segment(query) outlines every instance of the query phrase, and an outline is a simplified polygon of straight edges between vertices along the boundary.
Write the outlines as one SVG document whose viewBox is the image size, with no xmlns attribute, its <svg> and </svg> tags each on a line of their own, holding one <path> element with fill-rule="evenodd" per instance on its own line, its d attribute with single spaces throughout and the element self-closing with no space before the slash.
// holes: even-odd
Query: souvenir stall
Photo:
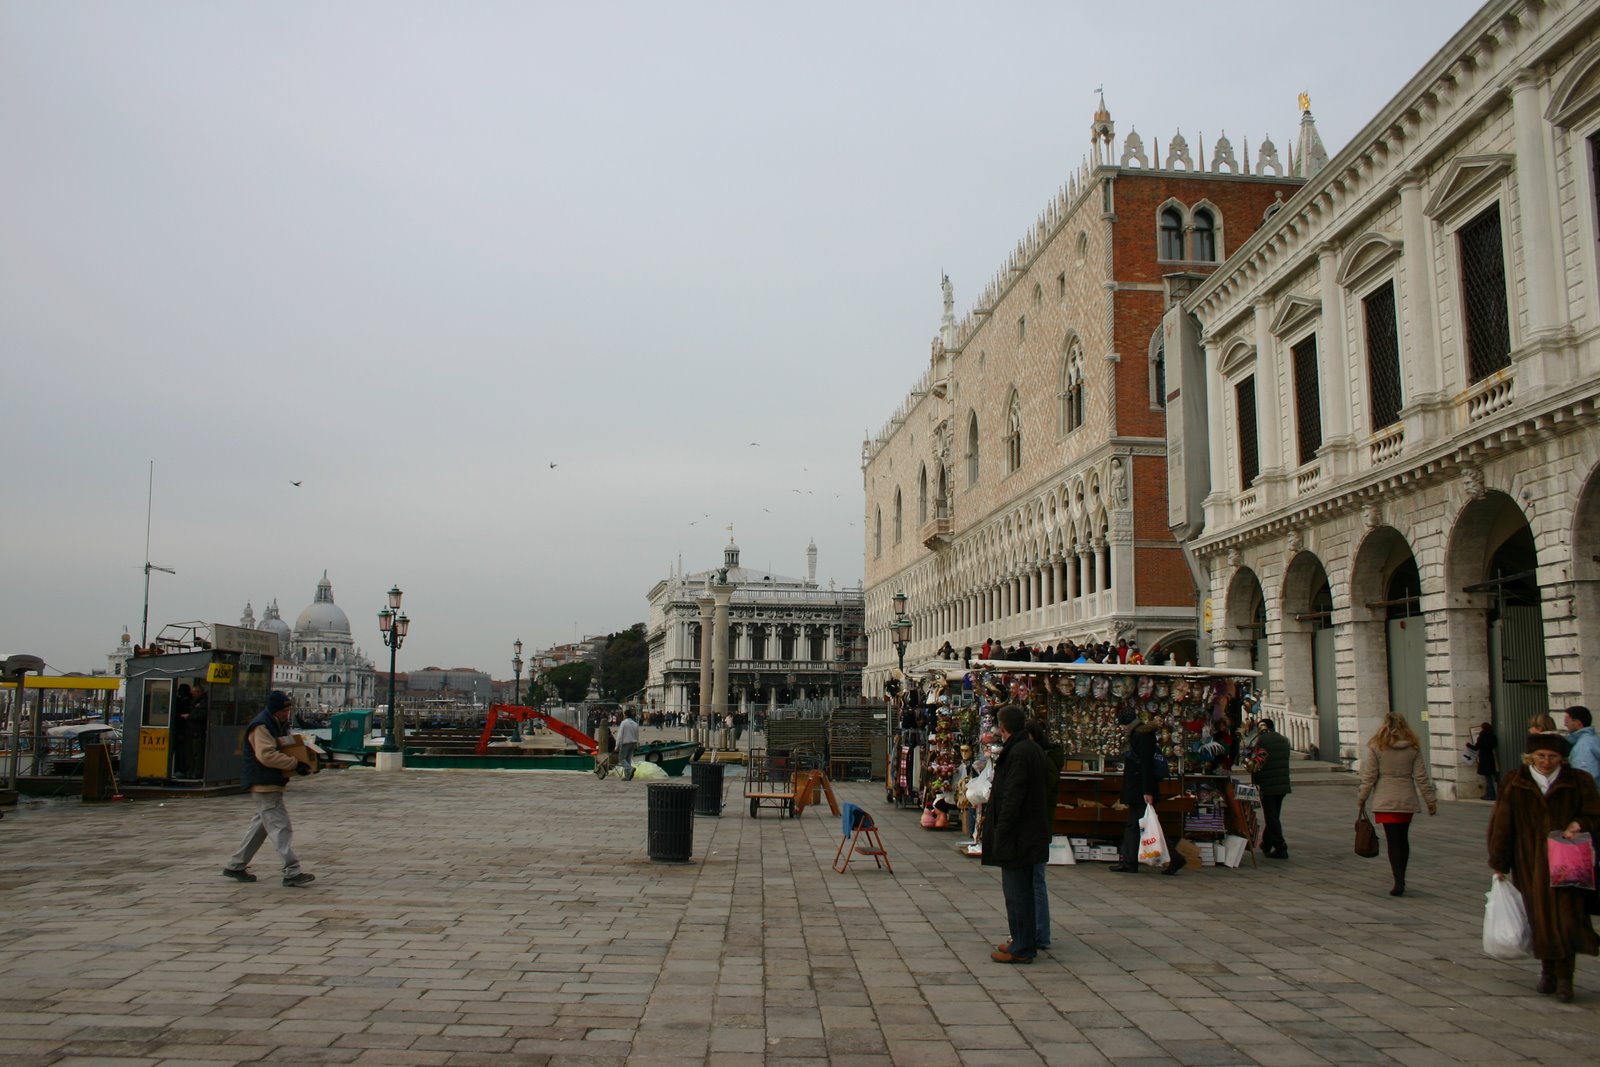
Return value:
<svg viewBox="0 0 1600 1067">
<path fill-rule="evenodd" d="M 1063 747 L 1065 757 L 1054 826 L 1063 862 L 1116 861 L 1116 846 L 1126 826 L 1126 808 L 1120 805 L 1125 729 L 1118 725 L 1118 714 L 1129 708 L 1142 723 L 1157 723 L 1158 767 L 1166 773 L 1154 807 L 1171 848 L 1184 838 L 1193 845 L 1200 864 L 1234 864 L 1260 840 L 1260 817 L 1248 797 L 1251 788 L 1234 782 L 1231 774 L 1248 771 L 1239 764 L 1241 724 L 1255 717 L 1254 671 L 1236 669 L 1088 663 L 979 661 L 969 671 L 940 661 L 918 669 L 937 717 L 927 749 L 922 802 L 925 810 L 958 803 L 960 745 L 970 744 L 985 752 L 1001 741 L 993 713 L 1001 704 L 1018 702 L 1047 723 L 1050 738 Z"/>
</svg>

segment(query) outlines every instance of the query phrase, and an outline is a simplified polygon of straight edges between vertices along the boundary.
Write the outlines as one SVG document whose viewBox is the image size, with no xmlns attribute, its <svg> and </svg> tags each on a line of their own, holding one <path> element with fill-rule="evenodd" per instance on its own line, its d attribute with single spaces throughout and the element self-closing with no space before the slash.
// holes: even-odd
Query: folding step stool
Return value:
<svg viewBox="0 0 1600 1067">
<path fill-rule="evenodd" d="M 846 873 L 852 858 L 856 856 L 871 856 L 879 869 L 886 869 L 892 874 L 892 865 L 880 837 L 875 823 L 869 813 L 853 803 L 844 803 L 842 814 L 843 838 L 836 853 L 833 869 L 838 873 Z"/>
</svg>

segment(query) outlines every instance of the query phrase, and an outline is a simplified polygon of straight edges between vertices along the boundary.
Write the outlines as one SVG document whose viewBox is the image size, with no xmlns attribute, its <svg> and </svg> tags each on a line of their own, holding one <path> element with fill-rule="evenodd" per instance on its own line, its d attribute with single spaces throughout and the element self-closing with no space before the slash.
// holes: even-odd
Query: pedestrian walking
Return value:
<svg viewBox="0 0 1600 1067">
<path fill-rule="evenodd" d="M 1583 771 L 1593 778 L 1600 779 L 1600 739 L 1596 735 L 1590 710 L 1582 705 L 1568 707 L 1565 711 L 1565 725 L 1568 732 L 1567 740 L 1570 746 L 1568 761 L 1573 768 Z"/>
<path fill-rule="evenodd" d="M 1534 954 L 1541 962 L 1541 974 L 1535 989 L 1542 994 L 1554 994 L 1563 1002 L 1574 998 L 1573 980 L 1576 954 L 1596 955 L 1600 945 L 1587 911 L 1594 893 L 1572 888 L 1551 888 L 1548 849 L 1552 835 L 1570 840 L 1580 833 L 1600 834 L 1600 793 L 1592 776 L 1567 763 L 1570 747 L 1565 739 L 1554 733 L 1537 733 L 1527 737 L 1527 764 L 1506 775 L 1489 825 L 1488 861 L 1497 878 L 1510 878 L 1522 896 L 1531 929 Z"/>
<path fill-rule="evenodd" d="M 1264 853 L 1269 858 L 1287 860 L 1289 855 L 1281 821 L 1281 813 L 1285 797 L 1292 792 L 1290 769 L 1292 749 L 1288 739 L 1276 731 L 1274 722 L 1268 718 L 1259 722 L 1255 745 L 1265 756 L 1259 767 L 1252 772 L 1252 781 L 1257 787 L 1262 801 L 1265 819 L 1265 827 L 1262 842 Z"/>
<path fill-rule="evenodd" d="M 620 765 L 625 780 L 632 780 L 634 773 L 633 757 L 638 747 L 639 741 L 640 727 L 632 708 L 628 708 L 617 732 L 618 750 Z"/>
<path fill-rule="evenodd" d="M 1492 723 L 1486 721 L 1481 724 L 1475 740 L 1467 745 L 1467 749 L 1475 754 L 1477 776 L 1483 777 L 1484 799 L 1491 801 L 1496 800 L 1496 785 L 1498 777 L 1498 760 L 1497 756 L 1498 742 L 1497 735 Z"/>
<path fill-rule="evenodd" d="M 1402 712 L 1389 711 L 1384 722 L 1369 740 L 1357 812 L 1364 814 L 1370 796 L 1373 804 L 1373 820 L 1383 827 L 1393 879 L 1392 896 L 1404 896 L 1410 852 L 1409 829 L 1413 817 L 1420 809 L 1419 796 L 1431 815 L 1437 815 L 1437 797 L 1428 769 L 1420 751 L 1420 742 Z"/>
<path fill-rule="evenodd" d="M 1020 705 L 1006 704 L 996 714 L 1004 746 L 995 758 L 995 772 L 984 825 L 981 864 L 999 867 L 1010 936 L 1007 942 L 990 954 L 993 961 L 1009 964 L 1031 964 L 1035 959 L 1037 928 L 1033 882 L 1033 866 L 1048 861 L 1050 828 L 1043 811 L 1050 766 L 1044 753 L 1026 733 L 1026 712 Z"/>
<path fill-rule="evenodd" d="M 273 690 L 269 695 L 266 708 L 247 725 L 243 750 L 242 783 L 250 794 L 255 809 L 248 828 L 239 847 L 223 869 L 224 876 L 243 882 L 256 882 L 258 877 L 248 871 L 248 864 L 264 842 L 269 838 L 283 863 L 283 886 L 302 887 L 314 881 L 314 875 L 302 870 L 300 861 L 292 848 L 292 827 L 284 801 L 290 774 L 309 775 L 310 766 L 281 749 L 281 741 L 290 733 L 289 722 L 293 707 L 291 698 L 281 690 Z"/>
<path fill-rule="evenodd" d="M 1540 733 L 1554 733 L 1558 731 L 1554 718 L 1548 713 L 1542 713 L 1529 720 L 1528 730 L 1529 734 Z"/>
<path fill-rule="evenodd" d="M 1116 873 L 1138 873 L 1140 869 L 1139 856 L 1141 829 L 1140 824 L 1147 808 L 1156 802 L 1160 780 L 1155 762 L 1158 721 L 1140 722 L 1137 712 L 1129 706 L 1118 711 L 1118 723 L 1125 731 L 1122 781 L 1120 800 L 1127 808 L 1127 820 L 1117 862 L 1108 869 Z M 1181 854 L 1174 851 L 1171 859 L 1163 874 L 1174 875 L 1188 862 Z"/>
</svg>

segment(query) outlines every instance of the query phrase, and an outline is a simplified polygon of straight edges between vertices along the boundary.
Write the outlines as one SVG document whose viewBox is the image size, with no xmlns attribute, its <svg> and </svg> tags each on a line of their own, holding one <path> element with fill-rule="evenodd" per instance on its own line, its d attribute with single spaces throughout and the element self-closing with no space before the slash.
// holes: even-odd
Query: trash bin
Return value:
<svg viewBox="0 0 1600 1067">
<path fill-rule="evenodd" d="M 689 863 L 692 852 L 695 784 L 669 781 L 647 783 L 647 848 L 651 862 L 678 864 Z"/>
<path fill-rule="evenodd" d="M 692 784 L 695 791 L 694 815 L 701 816 L 719 817 L 722 809 L 724 774 L 724 765 L 715 763 L 692 763 L 690 767 Z"/>
</svg>

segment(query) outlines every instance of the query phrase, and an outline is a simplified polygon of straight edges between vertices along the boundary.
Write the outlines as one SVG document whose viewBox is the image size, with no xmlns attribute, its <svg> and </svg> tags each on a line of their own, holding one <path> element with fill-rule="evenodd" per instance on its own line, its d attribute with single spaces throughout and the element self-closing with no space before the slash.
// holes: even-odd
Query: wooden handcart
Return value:
<svg viewBox="0 0 1600 1067">
<path fill-rule="evenodd" d="M 798 749 L 775 757 L 766 750 L 752 750 L 748 763 L 744 796 L 748 800 L 750 817 L 757 817 L 762 806 L 779 808 L 789 817 L 797 817 L 810 805 L 815 803 L 819 792 L 825 795 L 832 813 L 840 816 L 841 810 L 827 774 L 820 767 L 820 756 Z"/>
</svg>

